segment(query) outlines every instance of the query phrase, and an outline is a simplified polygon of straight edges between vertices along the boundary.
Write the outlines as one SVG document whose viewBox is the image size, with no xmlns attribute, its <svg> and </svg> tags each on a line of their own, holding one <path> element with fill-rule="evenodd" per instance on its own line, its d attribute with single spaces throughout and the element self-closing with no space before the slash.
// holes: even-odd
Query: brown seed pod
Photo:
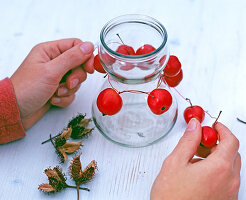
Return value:
<svg viewBox="0 0 246 200">
<path fill-rule="evenodd" d="M 93 160 L 82 172 L 82 169 L 80 159 L 80 155 L 76 156 L 75 156 L 72 161 L 70 167 L 70 174 L 73 179 L 76 183 L 76 185 L 80 185 L 89 181 L 94 178 L 95 172 L 95 171 L 97 168 L 96 162 Z"/>
</svg>

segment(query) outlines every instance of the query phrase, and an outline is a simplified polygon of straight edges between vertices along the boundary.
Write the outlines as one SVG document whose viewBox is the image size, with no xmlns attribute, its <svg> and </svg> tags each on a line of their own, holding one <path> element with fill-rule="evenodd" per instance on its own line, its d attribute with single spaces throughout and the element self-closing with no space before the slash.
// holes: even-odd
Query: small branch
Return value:
<svg viewBox="0 0 246 200">
<path fill-rule="evenodd" d="M 41 144 L 44 144 L 48 142 L 52 139 L 56 138 L 57 137 L 61 135 L 59 134 L 57 135 L 52 137 L 42 142 Z"/>
<path fill-rule="evenodd" d="M 77 200 L 79 200 L 79 185 L 77 185 Z"/>
<path fill-rule="evenodd" d="M 50 140 L 53 146 L 55 147 L 55 145 L 52 139 L 51 134 L 50 135 Z"/>
<path fill-rule="evenodd" d="M 84 190 L 89 192 L 90 190 L 90 189 L 82 187 L 79 187 L 79 189 Z M 77 189 L 77 186 L 73 186 L 67 185 L 67 188 L 73 188 Z"/>
<path fill-rule="evenodd" d="M 238 118 L 237 119 L 238 121 L 242 123 L 246 124 L 246 122 Z"/>
</svg>

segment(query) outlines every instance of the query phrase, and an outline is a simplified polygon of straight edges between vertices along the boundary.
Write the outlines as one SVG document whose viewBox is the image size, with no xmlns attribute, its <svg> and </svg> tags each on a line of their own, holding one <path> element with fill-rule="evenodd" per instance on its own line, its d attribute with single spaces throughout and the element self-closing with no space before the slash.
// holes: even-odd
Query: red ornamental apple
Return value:
<svg viewBox="0 0 246 200">
<path fill-rule="evenodd" d="M 152 46 L 152 45 L 146 44 L 142 46 L 138 49 L 137 48 L 136 55 L 143 55 L 148 54 L 156 50 L 157 49 Z"/>
<path fill-rule="evenodd" d="M 100 62 L 98 54 L 94 57 L 94 69 L 97 71 L 101 73 L 106 73 L 106 72 Z"/>
<path fill-rule="evenodd" d="M 106 88 L 98 95 L 97 102 L 97 106 L 100 112 L 104 114 L 105 115 L 113 115 L 117 113 L 121 110 L 123 104 L 122 99 L 120 96 L 114 89 L 110 88 Z"/>
<path fill-rule="evenodd" d="M 205 114 L 204 110 L 199 106 L 192 106 L 194 105 L 187 107 L 184 112 L 184 114 L 183 112 L 184 118 L 187 124 L 188 124 L 191 119 L 194 118 L 196 118 L 201 124 L 204 119 L 205 115 Z"/>
<path fill-rule="evenodd" d="M 183 78 L 183 75 L 182 68 L 177 75 L 170 77 L 165 75 L 167 74 L 164 74 L 164 76 L 163 78 L 165 83 L 166 82 L 170 87 L 175 87 L 181 82 Z"/>
<path fill-rule="evenodd" d="M 203 126 L 202 129 L 202 137 L 201 144 L 206 147 L 209 148 L 213 148 L 211 147 L 215 146 L 216 143 L 218 138 L 217 132 L 212 128 L 208 126 Z"/>
<path fill-rule="evenodd" d="M 131 46 L 125 45 L 120 45 L 116 51 L 117 53 L 125 55 L 129 55 L 134 56 L 136 54 L 134 50 Z"/>
<path fill-rule="evenodd" d="M 118 53 L 125 55 L 129 55 L 134 56 L 135 54 L 135 53 L 134 49 L 130 46 L 124 45 L 120 45 L 116 51 Z M 125 65 L 123 65 L 119 68 L 122 70 L 127 71 L 133 69 L 134 67 L 133 65 L 129 63 L 125 63 Z"/>
<path fill-rule="evenodd" d="M 159 89 L 154 89 L 149 95 L 147 101 L 149 107 L 152 112 L 157 115 L 160 115 L 167 111 L 169 111 L 168 110 L 172 104 L 172 97 L 170 93 L 165 89 L 157 88 Z"/>
<path fill-rule="evenodd" d="M 115 60 L 116 59 L 107 53 L 105 52 L 101 54 L 101 58 L 103 62 L 106 66 L 112 65 L 115 61 Z"/>
<path fill-rule="evenodd" d="M 143 55 L 148 54 L 156 50 L 152 45 L 146 44 L 137 49 L 136 54 L 137 55 Z M 148 61 L 143 64 L 140 64 L 136 67 L 138 67 L 142 70 L 147 70 L 151 69 L 151 65 L 152 65 L 154 61 L 152 60 L 150 60 Z"/>
<path fill-rule="evenodd" d="M 179 60 L 176 56 L 172 55 L 169 58 L 168 62 L 164 69 L 165 74 L 166 76 L 171 77 L 176 75 L 180 72 L 181 68 L 181 64 Z"/>
</svg>

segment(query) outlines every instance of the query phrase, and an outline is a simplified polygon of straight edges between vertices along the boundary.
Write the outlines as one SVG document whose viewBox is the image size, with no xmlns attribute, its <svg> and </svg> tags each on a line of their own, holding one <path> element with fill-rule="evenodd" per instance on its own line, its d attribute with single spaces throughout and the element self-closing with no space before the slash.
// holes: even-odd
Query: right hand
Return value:
<svg viewBox="0 0 246 200">
<path fill-rule="evenodd" d="M 212 149 L 211 153 L 207 158 L 203 159 L 198 158 L 194 159 L 193 158 L 200 144 L 202 132 L 200 123 L 196 119 L 192 119 L 189 123 L 187 128 L 183 136 L 174 150 L 166 159 L 164 162 L 160 172 L 155 181 L 152 187 L 151 196 L 151 200 L 237 200 L 240 183 L 240 178 L 241 160 L 239 152 L 238 154 L 239 143 L 238 139 L 233 135 L 229 129 L 220 123 L 216 123 L 214 127 L 218 134 L 220 141 L 218 145 Z"/>
</svg>

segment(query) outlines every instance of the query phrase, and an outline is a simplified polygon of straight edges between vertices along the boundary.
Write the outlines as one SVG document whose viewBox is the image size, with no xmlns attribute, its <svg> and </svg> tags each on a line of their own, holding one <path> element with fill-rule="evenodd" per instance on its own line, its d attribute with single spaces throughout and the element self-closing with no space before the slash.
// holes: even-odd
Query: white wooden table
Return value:
<svg viewBox="0 0 246 200">
<path fill-rule="evenodd" d="M 157 1 L 143 0 L 116 1 L 112 0 L 96 1 L 87 0 L 55 1 L 27 1 L 8 1 L 0 0 L 0 79 L 11 75 L 18 67 L 34 45 L 40 42 L 71 37 L 77 37 L 83 40 L 98 41 L 100 30 L 105 23 L 112 18 L 123 14 L 136 13 L 150 15 L 163 23 L 168 30 L 171 53 L 177 55 L 183 64 L 184 78 L 178 89 L 186 96 L 192 99 L 194 104 L 199 104 L 214 115 L 218 115 L 219 110 L 223 110 L 220 121 L 226 124 L 240 140 L 240 152 L 242 156 L 241 186 L 239 196 L 240 200 L 246 199 L 246 173 L 245 169 L 246 159 L 246 125 L 237 122 L 236 116 L 246 120 L 246 22 L 246 0 L 209 0 L 205 1 L 183 0 L 161 0 Z M 56 166 L 59 162 L 51 144 L 40 145 L 42 141 L 48 138 L 50 133 L 57 134 L 76 113 L 81 112 L 91 116 L 91 103 L 100 84 L 104 81 L 101 74 L 95 73 L 93 75 L 89 75 L 87 81 L 83 83 L 74 103 L 66 109 L 54 109 L 48 112 L 37 124 L 27 131 L 27 136 L 21 140 L 0 146 L 0 199 L 5 200 L 76 199 L 76 190 L 68 189 L 54 195 L 47 195 L 37 190 L 39 184 L 47 182 L 47 178 L 43 172 L 44 168 Z M 182 115 L 187 103 L 177 96 L 179 107 L 179 115 L 176 125 L 168 136 L 156 144 L 148 147 L 136 149 L 121 147 L 106 140 L 96 129 L 92 136 L 83 143 L 81 160 L 84 167 L 93 159 L 97 161 L 99 170 L 94 180 L 85 185 L 91 189 L 90 193 L 81 191 L 81 199 L 106 200 L 137 200 L 148 199 L 151 187 L 164 159 L 174 148 L 183 133 L 186 126 Z M 204 124 L 210 125 L 214 121 L 206 116 Z M 66 171 L 68 164 L 63 164 L 62 168 Z M 68 177 L 68 182 L 73 183 Z"/>
</svg>

